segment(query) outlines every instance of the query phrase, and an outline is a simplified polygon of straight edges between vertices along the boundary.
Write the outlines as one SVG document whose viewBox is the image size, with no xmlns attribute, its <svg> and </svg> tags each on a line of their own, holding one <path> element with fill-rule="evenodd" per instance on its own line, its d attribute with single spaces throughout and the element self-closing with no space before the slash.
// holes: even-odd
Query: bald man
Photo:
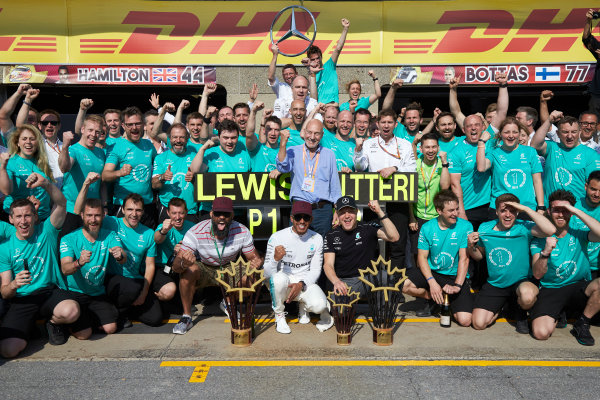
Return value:
<svg viewBox="0 0 600 400">
<path fill-rule="evenodd" d="M 303 76 L 297 75 L 292 82 L 292 99 L 278 98 L 274 104 L 274 115 L 280 118 L 291 118 L 290 110 L 292 101 L 297 100 L 303 101 L 308 114 L 318 105 L 317 101 L 309 96 L 309 81 Z"/>
<path fill-rule="evenodd" d="M 324 135 L 321 144 L 325 147 L 332 150 L 336 157 L 336 162 L 338 171 L 346 173 L 354 172 L 354 164 L 353 159 L 354 153 L 354 149 L 356 145 L 355 140 L 350 137 L 353 128 L 354 118 L 352 112 L 345 110 L 339 112 L 337 118 L 337 130 L 335 135 Z"/>
</svg>

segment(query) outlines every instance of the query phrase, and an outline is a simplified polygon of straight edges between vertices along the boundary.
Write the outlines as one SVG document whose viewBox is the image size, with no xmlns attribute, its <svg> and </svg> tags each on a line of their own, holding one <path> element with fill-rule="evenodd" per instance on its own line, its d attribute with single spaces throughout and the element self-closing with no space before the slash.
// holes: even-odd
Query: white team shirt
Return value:
<svg viewBox="0 0 600 400">
<path fill-rule="evenodd" d="M 290 85 L 285 82 L 280 82 L 276 76 L 275 81 L 271 86 L 270 81 L 266 80 L 268 85 L 276 95 L 277 99 L 282 99 L 290 103 L 293 99 L 292 89 Z"/>
<path fill-rule="evenodd" d="M 275 100 L 274 107 L 274 111 L 273 115 L 279 118 L 291 118 L 290 107 L 293 100 L 292 98 L 289 99 L 279 98 Z M 317 100 L 307 96 L 305 99 L 306 115 L 308 115 L 314 108 L 318 106 Z M 321 114 L 320 114 L 315 115 L 315 119 L 323 120 Z"/>
<path fill-rule="evenodd" d="M 269 278 L 280 270 L 286 274 L 296 277 L 297 281 L 304 281 L 305 285 L 315 284 L 321 273 L 323 261 L 323 239 L 321 235 L 311 230 L 301 236 L 297 234 L 289 227 L 273 234 L 268 241 L 264 265 L 265 276 Z M 274 260 L 274 254 L 275 248 L 280 245 L 285 247 L 286 253 L 282 259 L 278 262 Z"/>
<path fill-rule="evenodd" d="M 48 162 L 52 172 L 54 178 L 56 182 L 56 185 L 59 189 L 62 188 L 63 180 L 63 173 L 59 166 L 58 159 L 63 146 L 63 142 L 57 137 L 56 144 L 51 144 L 45 137 L 44 139 L 45 149 L 47 154 Z"/>
<path fill-rule="evenodd" d="M 380 137 L 370 138 L 365 141 L 360 152 L 354 152 L 353 160 L 357 171 L 362 171 L 377 172 L 381 169 L 394 166 L 397 167 L 399 172 L 416 172 L 416 163 L 412 149 L 411 143 L 404 139 L 393 136 L 387 143 Z"/>
<path fill-rule="evenodd" d="M 236 261 L 240 254 L 240 250 L 244 255 L 254 251 L 253 239 L 247 227 L 235 221 L 231 222 L 228 236 L 225 241 L 215 238 L 211 233 L 212 220 L 208 219 L 200 222 L 188 230 L 183 239 L 181 245 L 181 249 L 195 252 L 195 256 L 204 264 L 215 267 L 224 266 L 228 267 L 231 261 Z M 219 252 L 222 258 L 219 261 Z"/>
</svg>

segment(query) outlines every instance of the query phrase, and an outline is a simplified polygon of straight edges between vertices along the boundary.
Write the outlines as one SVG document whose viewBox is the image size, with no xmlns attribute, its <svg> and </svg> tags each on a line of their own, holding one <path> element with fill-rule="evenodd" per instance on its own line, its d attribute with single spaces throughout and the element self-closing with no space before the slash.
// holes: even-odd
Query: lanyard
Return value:
<svg viewBox="0 0 600 400">
<path fill-rule="evenodd" d="M 311 169 L 310 161 L 309 159 L 308 172 L 307 174 L 306 163 L 306 152 L 304 148 L 303 150 L 303 163 L 304 175 L 305 177 L 309 176 L 313 179 L 315 178 L 317 165 L 318 165 L 320 156 L 320 152 L 317 153 L 314 166 Z"/>
<path fill-rule="evenodd" d="M 48 140 L 44 138 L 45 143 L 53 150 L 58 154 L 60 154 L 60 148 L 58 144 L 58 138 L 56 144 L 54 145 L 48 141 Z"/>
<path fill-rule="evenodd" d="M 381 143 L 378 139 L 378 144 L 381 149 L 386 153 L 391 156 L 399 160 L 401 159 L 401 158 L 396 137 L 394 137 L 396 145 L 395 147 L 396 149 L 396 153 L 398 154 L 393 154 L 391 153 L 381 145 Z"/>
<path fill-rule="evenodd" d="M 213 236 L 213 240 L 214 244 L 219 260 L 219 266 L 221 267 L 223 266 L 222 261 L 222 255 L 226 254 L 225 253 L 225 249 L 227 241 L 227 240 L 229 236 L 226 237 L 223 244 L 221 251 L 220 253 L 217 244 L 216 239 L 213 232 L 212 225 L 211 227 L 211 236 Z"/>
<path fill-rule="evenodd" d="M 429 179 L 427 180 L 425 173 L 423 169 L 424 160 L 421 161 L 420 170 L 424 182 L 426 194 L 425 195 L 425 213 L 427 212 L 427 208 L 429 203 L 429 194 L 433 177 L 435 173 L 437 168 L 438 159 L 436 156 L 436 160 L 434 165 L 433 165 L 431 173 Z"/>
</svg>

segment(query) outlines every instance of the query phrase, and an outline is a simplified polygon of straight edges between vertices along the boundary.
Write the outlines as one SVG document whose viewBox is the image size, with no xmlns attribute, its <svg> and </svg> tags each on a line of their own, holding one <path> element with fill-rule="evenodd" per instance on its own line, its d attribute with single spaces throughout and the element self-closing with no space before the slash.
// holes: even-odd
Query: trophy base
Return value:
<svg viewBox="0 0 600 400">
<path fill-rule="evenodd" d="M 242 329 L 240 330 L 231 328 L 231 342 L 234 346 L 239 347 L 246 347 L 252 345 L 252 328 Z"/>
<path fill-rule="evenodd" d="M 389 346 L 393 344 L 393 334 L 392 332 L 393 328 L 387 328 L 383 329 L 377 328 L 373 328 L 373 344 L 380 346 Z"/>
<path fill-rule="evenodd" d="M 349 346 L 351 343 L 351 334 L 349 333 L 337 333 L 337 344 L 341 346 Z"/>
</svg>

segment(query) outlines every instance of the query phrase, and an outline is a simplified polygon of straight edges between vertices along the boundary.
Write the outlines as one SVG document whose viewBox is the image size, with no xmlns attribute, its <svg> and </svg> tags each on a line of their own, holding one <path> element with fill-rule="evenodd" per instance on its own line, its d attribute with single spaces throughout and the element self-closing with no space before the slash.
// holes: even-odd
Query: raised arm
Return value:
<svg viewBox="0 0 600 400">
<path fill-rule="evenodd" d="M 589 241 L 594 242 L 600 242 L 600 221 L 581 210 L 574 207 L 569 204 L 565 204 L 565 208 L 573 214 L 577 216 L 590 230 L 588 235 Z"/>
<path fill-rule="evenodd" d="M 377 234 L 378 238 L 388 242 L 396 242 L 399 238 L 399 234 L 396 227 L 387 214 L 382 211 L 379 204 L 377 200 L 371 200 L 368 204 L 369 209 L 374 212 L 377 216 L 382 226 L 382 228 L 378 230 Z"/>
<path fill-rule="evenodd" d="M 66 200 L 60 189 L 41 175 L 34 172 L 26 179 L 27 187 L 29 189 L 33 189 L 37 187 L 42 187 L 48 194 L 54 205 L 54 207 L 50 215 L 50 221 L 56 229 L 61 229 L 63 225 L 66 215 Z"/>
<path fill-rule="evenodd" d="M 497 108 L 496 113 L 491 122 L 491 124 L 494 128 L 498 128 L 507 115 L 509 103 L 508 87 L 507 80 L 507 74 L 504 72 L 497 72 L 495 78 L 496 82 L 498 82 L 499 86 L 497 102 Z"/>
<path fill-rule="evenodd" d="M 448 166 L 447 153 L 442 151 L 438 153 L 442 163 L 442 170 L 440 180 L 440 189 L 445 190 L 450 188 L 451 183 L 449 170 Z"/>
<path fill-rule="evenodd" d="M 81 131 L 87 112 L 94 104 L 92 99 L 85 98 L 80 101 L 80 105 L 76 119 L 74 132 L 78 134 L 82 132 Z"/>
<path fill-rule="evenodd" d="M 203 164 L 203 159 L 205 151 L 211 147 L 215 146 L 215 141 L 209 138 L 202 146 L 198 151 L 195 156 L 189 168 L 192 173 L 196 174 L 200 172 Z"/>
<path fill-rule="evenodd" d="M 347 34 L 349 29 L 350 23 L 350 21 L 344 18 L 341 20 L 341 24 L 343 28 L 339 39 L 337 43 L 336 47 L 332 53 L 331 58 L 332 62 L 336 64 L 337 64 L 338 59 L 341 52 L 344 46 Z"/>
<path fill-rule="evenodd" d="M 266 119 L 273 115 L 273 109 L 266 109 L 263 111 L 261 123 L 259 131 L 259 142 L 263 144 L 267 142 L 266 127 Z"/>
<path fill-rule="evenodd" d="M 12 193 L 12 181 L 9 177 L 6 168 L 10 155 L 9 153 L 0 153 L 0 192 L 7 196 Z"/>
<path fill-rule="evenodd" d="M 157 139 L 165 143 L 169 141 L 166 133 L 162 131 L 162 127 L 164 119 L 166 113 L 175 111 L 175 107 L 173 103 L 167 102 L 160 110 L 158 114 L 157 119 L 154 124 L 152 131 L 149 134 L 150 138 Z"/>
<path fill-rule="evenodd" d="M 477 145 L 476 160 L 477 168 L 478 172 L 484 172 L 491 168 L 491 162 L 488 158 L 487 160 L 485 153 L 486 153 L 486 142 L 478 141 Z"/>
<path fill-rule="evenodd" d="M 582 37 L 584 40 L 588 38 L 592 33 L 593 14 L 594 10 L 593 9 L 589 9 L 586 14 L 586 20 L 583 32 Z"/>
<path fill-rule="evenodd" d="M 460 105 L 458 101 L 457 90 L 458 84 L 459 86 L 460 77 L 455 77 L 450 80 L 449 85 L 449 105 L 450 111 L 456 119 L 458 125 L 463 131 L 465 116 L 462 112 Z"/>
<path fill-rule="evenodd" d="M 278 156 L 277 158 L 279 162 L 284 162 L 286 158 L 286 146 L 289 139 L 290 135 L 289 131 L 285 130 L 280 131 L 280 143 L 278 152 Z"/>
<path fill-rule="evenodd" d="M 550 101 L 554 96 L 553 92 L 550 90 L 543 90 L 540 95 L 540 101 L 539 116 L 541 123 L 545 122 L 549 117 L 550 116 L 548 106 L 548 101 Z"/>
<path fill-rule="evenodd" d="M 368 70 L 368 75 L 373 79 L 374 85 L 374 94 L 369 97 L 369 102 L 370 104 L 374 104 L 381 96 L 381 89 L 379 81 L 379 78 L 377 78 L 373 70 Z"/>
<path fill-rule="evenodd" d="M 552 124 L 553 123 L 559 120 L 563 117 L 563 113 L 560 111 L 554 110 L 546 120 L 542 124 L 536 131 L 531 140 L 530 146 L 536 149 L 537 153 L 542 156 L 546 156 L 547 145 L 545 140 L 546 136 L 550 129 Z"/>
<path fill-rule="evenodd" d="M 28 119 L 28 114 L 33 102 L 40 94 L 40 90 L 31 88 L 26 92 L 25 98 L 17 116 L 15 123 L 15 127 L 19 127 L 26 123 Z"/>
<path fill-rule="evenodd" d="M 216 83 L 207 83 L 204 87 L 200 103 L 199 104 L 198 112 L 204 116 L 206 116 L 207 112 L 208 104 L 208 98 L 216 91 L 217 87 Z"/>
<path fill-rule="evenodd" d="M 183 111 L 189 107 L 190 106 L 190 102 L 186 99 L 182 99 L 177 109 L 174 121 L 173 123 L 182 123 Z"/>
<path fill-rule="evenodd" d="M 59 155 L 58 162 L 61 172 L 65 173 L 70 170 L 74 161 L 72 157 L 70 156 L 69 152 L 69 148 L 71 144 L 74 139 L 74 135 L 71 131 L 67 131 L 63 133 L 63 146 Z"/>
<path fill-rule="evenodd" d="M 8 132 L 14 125 L 10 117 L 16 108 L 18 102 L 21 98 L 32 87 L 28 84 L 20 84 L 17 89 L 4 103 L 0 109 L 0 131 L 4 133 Z"/>
<path fill-rule="evenodd" d="M 273 44 L 270 45 L 270 49 L 273 54 L 273 56 L 270 64 L 268 70 L 268 82 L 272 87 L 275 83 L 276 79 L 275 73 L 276 75 L 276 68 L 279 51 L 279 50 L 277 45 L 273 43 Z"/>
<path fill-rule="evenodd" d="M 381 110 L 392 109 L 393 109 L 393 106 L 396 92 L 403 84 L 403 80 L 401 79 L 398 79 L 394 80 L 384 99 Z"/>
<path fill-rule="evenodd" d="M 261 101 L 255 101 L 251 110 L 247 125 L 246 132 L 246 146 L 248 151 L 253 151 L 256 147 L 258 143 L 258 139 L 255 134 L 256 128 L 256 113 L 264 108 L 264 103 Z M 264 121 L 261 125 L 260 130 L 264 131 Z"/>
<path fill-rule="evenodd" d="M 506 202 L 506 204 L 515 209 L 519 212 L 523 212 L 527 214 L 536 225 L 531 229 L 533 236 L 540 238 L 542 238 L 554 235 L 556 232 L 556 228 L 548 218 L 541 214 L 522 204 L 514 202 Z"/>
<path fill-rule="evenodd" d="M 93 172 L 89 172 L 87 176 L 82 185 L 82 187 L 78 194 L 74 205 L 74 209 L 73 213 L 76 215 L 80 215 L 83 210 L 83 206 L 88 194 L 89 188 L 92 184 L 100 179 L 100 174 Z"/>
</svg>

